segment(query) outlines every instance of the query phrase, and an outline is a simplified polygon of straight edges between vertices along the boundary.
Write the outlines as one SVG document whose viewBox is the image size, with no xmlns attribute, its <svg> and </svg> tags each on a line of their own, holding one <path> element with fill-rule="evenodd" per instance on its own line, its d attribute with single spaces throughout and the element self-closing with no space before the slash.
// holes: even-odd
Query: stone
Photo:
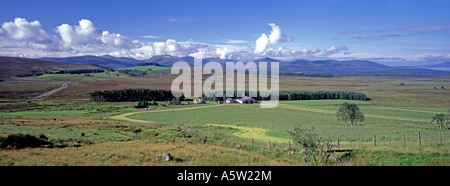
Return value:
<svg viewBox="0 0 450 186">
<path fill-rule="evenodd" d="M 170 161 L 174 159 L 173 158 L 170 153 L 163 153 L 159 154 L 156 158 L 157 161 L 162 160 L 166 161 Z"/>
<path fill-rule="evenodd" d="M 237 144 L 236 147 L 238 149 L 239 149 L 243 146 L 241 144 Z"/>
</svg>

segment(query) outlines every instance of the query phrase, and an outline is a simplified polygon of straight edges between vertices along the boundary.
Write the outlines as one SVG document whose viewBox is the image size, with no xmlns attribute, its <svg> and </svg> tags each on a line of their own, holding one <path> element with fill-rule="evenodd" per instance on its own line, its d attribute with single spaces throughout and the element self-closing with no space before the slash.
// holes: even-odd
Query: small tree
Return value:
<svg viewBox="0 0 450 186">
<path fill-rule="evenodd" d="M 347 126 L 349 120 L 351 122 L 352 126 L 357 124 L 358 121 L 362 122 L 365 120 L 364 115 L 356 104 L 350 104 L 346 102 L 344 102 L 339 108 L 336 114 L 336 118 L 337 116 L 338 120 L 342 120 L 345 122 L 345 126 Z"/>
<path fill-rule="evenodd" d="M 297 127 L 295 127 L 293 131 L 288 131 L 288 132 L 292 138 L 294 143 L 302 147 L 304 156 L 303 159 L 308 165 L 312 161 L 316 165 L 319 163 L 327 164 L 329 162 L 332 151 L 333 146 L 330 139 L 324 140 L 314 133 L 314 128 L 303 128 L 300 126 Z"/>
<path fill-rule="evenodd" d="M 444 114 L 436 114 L 436 115 L 432 117 L 432 121 L 430 122 L 437 122 L 435 123 L 439 124 L 439 129 L 442 129 L 443 124 L 444 124 L 445 122 L 447 127 L 446 119 Z"/>
<path fill-rule="evenodd" d="M 448 109 L 446 116 L 445 114 L 446 124 L 446 128 L 449 129 L 448 126 L 448 125 L 450 122 L 450 109 Z"/>
</svg>

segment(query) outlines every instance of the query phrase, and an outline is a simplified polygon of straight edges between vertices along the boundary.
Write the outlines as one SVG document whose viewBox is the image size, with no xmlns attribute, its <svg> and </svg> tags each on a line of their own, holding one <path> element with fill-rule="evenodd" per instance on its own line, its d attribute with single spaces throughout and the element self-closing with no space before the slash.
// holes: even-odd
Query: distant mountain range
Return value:
<svg viewBox="0 0 450 186">
<path fill-rule="evenodd" d="M 445 62 L 443 63 L 431 65 L 427 65 L 422 67 L 433 68 L 450 68 L 450 62 Z"/>
<path fill-rule="evenodd" d="M 429 65 L 421 66 L 421 67 L 429 69 L 438 70 L 446 71 L 450 71 L 450 62 L 445 62 L 443 63 L 431 65 Z"/>
<path fill-rule="evenodd" d="M 123 57 L 119 58 L 108 55 L 98 56 L 85 55 L 87 56 L 79 56 L 63 58 L 40 58 L 38 59 L 42 60 L 67 63 L 80 64 L 93 64 L 105 67 L 112 68 L 123 68 L 135 66 L 135 64 L 142 63 L 142 61 L 131 58 L 127 58 Z"/>
<path fill-rule="evenodd" d="M 280 72 L 285 72 L 311 74 L 360 75 L 450 75 L 450 71 L 446 71 L 442 68 L 450 68 L 450 63 L 442 63 L 442 64 L 418 67 L 393 67 L 380 64 L 375 62 L 364 60 L 350 60 L 346 61 L 330 60 L 310 60 L 300 59 L 289 61 L 282 61 L 270 58 L 262 58 L 253 61 L 258 62 L 280 62 Z M 104 56 L 83 56 L 63 58 L 39 58 L 42 60 L 70 63 L 85 64 L 92 64 L 112 68 L 121 68 L 132 67 L 139 63 L 144 63 L 148 62 L 157 63 L 163 66 L 171 67 L 175 62 L 185 62 L 193 66 L 194 62 L 194 57 L 178 57 L 167 55 L 158 55 L 146 60 L 138 60 L 131 58 L 119 58 L 107 55 Z M 233 61 L 216 58 L 206 58 L 202 60 L 203 64 L 214 61 L 221 63 L 225 69 L 225 62 L 233 62 Z M 439 70 L 440 68 L 444 70 Z"/>
</svg>

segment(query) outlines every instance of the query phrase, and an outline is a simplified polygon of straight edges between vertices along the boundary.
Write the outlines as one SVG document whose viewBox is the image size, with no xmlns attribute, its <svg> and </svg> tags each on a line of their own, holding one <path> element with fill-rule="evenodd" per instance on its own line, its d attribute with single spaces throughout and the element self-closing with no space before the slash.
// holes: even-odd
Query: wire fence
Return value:
<svg viewBox="0 0 450 186">
<path fill-rule="evenodd" d="M 330 137 L 328 138 L 336 149 L 356 149 L 368 147 L 404 146 L 418 146 L 441 145 L 450 143 L 450 133 L 446 131 L 419 131 L 415 133 L 378 134 L 361 136 L 363 135 L 352 135 L 336 137 Z M 216 132 L 217 131 L 210 131 L 192 128 L 179 128 L 173 125 L 166 125 L 162 128 L 176 129 L 183 130 L 190 133 L 193 137 L 200 138 L 215 139 L 213 140 L 220 141 L 225 145 L 240 148 L 259 149 L 264 151 L 268 149 L 289 150 L 301 150 L 300 146 L 297 145 L 291 141 L 283 142 L 264 140 L 252 138 L 248 138 Z"/>
</svg>

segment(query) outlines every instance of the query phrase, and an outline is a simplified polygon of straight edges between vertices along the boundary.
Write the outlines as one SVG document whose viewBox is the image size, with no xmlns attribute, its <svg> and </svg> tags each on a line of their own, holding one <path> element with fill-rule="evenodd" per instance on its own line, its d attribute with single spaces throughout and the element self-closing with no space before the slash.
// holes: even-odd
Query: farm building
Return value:
<svg viewBox="0 0 450 186">
<path fill-rule="evenodd" d="M 236 103 L 238 102 L 234 99 L 228 98 L 227 100 L 226 98 L 226 103 Z"/>
<path fill-rule="evenodd" d="M 239 103 L 244 104 L 251 104 L 256 102 L 257 101 L 253 98 L 249 97 L 245 97 L 235 100 Z"/>
<path fill-rule="evenodd" d="M 198 104 L 206 104 L 206 103 L 203 98 L 194 98 L 193 101 L 193 103 Z"/>
</svg>

